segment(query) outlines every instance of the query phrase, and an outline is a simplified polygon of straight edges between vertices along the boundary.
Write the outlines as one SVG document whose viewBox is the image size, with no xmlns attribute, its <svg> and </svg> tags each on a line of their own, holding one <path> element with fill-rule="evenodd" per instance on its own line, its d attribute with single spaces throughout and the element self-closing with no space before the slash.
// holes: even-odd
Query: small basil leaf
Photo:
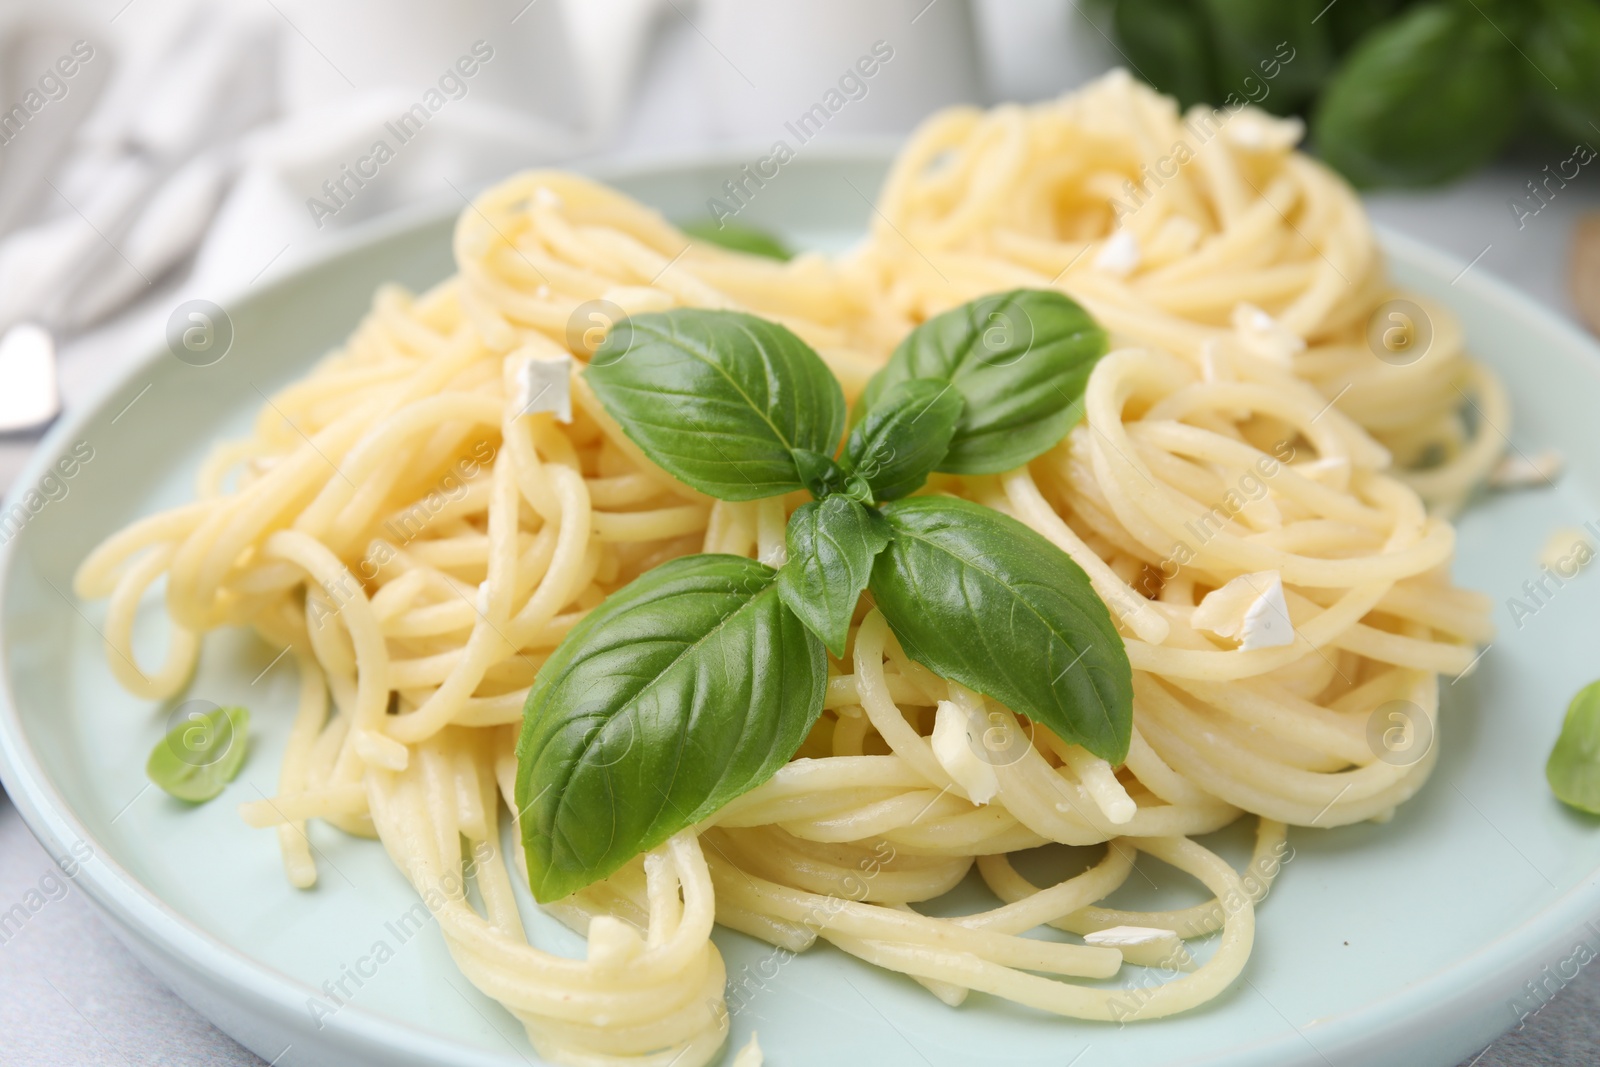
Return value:
<svg viewBox="0 0 1600 1067">
<path fill-rule="evenodd" d="M 1054 291 L 1018 290 L 979 299 L 930 319 L 913 330 L 900 344 L 885 367 L 868 382 L 859 410 L 870 411 L 889 388 L 910 378 L 936 378 L 952 382 L 965 407 L 946 456 L 936 469 L 956 474 L 989 474 L 1017 468 L 1057 444 L 1082 414 L 1077 406 L 1093 366 L 1107 350 L 1106 334 L 1079 304 Z"/>
<path fill-rule="evenodd" d="M 583 373 L 601 402 L 631 439 L 663 469 L 694 488 L 724 500 L 745 501 L 778 495 L 805 487 L 793 456 L 796 449 L 832 455 L 842 434 L 845 410 L 840 384 L 820 357 L 785 327 L 740 312 L 676 309 L 630 317 L 615 325 Z"/>
<path fill-rule="evenodd" d="M 1126 759 L 1132 725 L 1132 679 L 1127 653 L 1104 604 L 1093 591 L 1084 572 L 1061 550 L 1021 523 L 975 503 L 950 497 L 924 496 L 891 503 L 883 509 L 894 539 L 876 559 L 870 583 L 873 597 L 907 655 L 936 673 L 979 691 L 1115 765 Z"/>
<path fill-rule="evenodd" d="M 963 399 L 948 379 L 918 378 L 901 381 L 882 391 L 870 409 L 852 431 L 844 448 L 843 467 L 847 473 L 865 478 L 878 500 L 898 499 L 917 490 L 944 459 L 963 411 Z"/>
<path fill-rule="evenodd" d="M 1600 814 L 1600 680 L 1581 689 L 1569 705 L 1560 735 L 1549 757 L 1546 768 L 1547 779 L 1556 797 L 1566 804 L 1587 812 Z"/>
<path fill-rule="evenodd" d="M 837 462 L 824 454 L 803 450 L 794 450 L 794 457 L 801 482 L 818 500 L 831 493 L 841 491 L 845 485 L 846 475 Z"/>
<path fill-rule="evenodd" d="M 869 483 L 863 478 L 858 475 L 848 477 L 842 490 L 844 494 L 864 505 L 871 506 L 875 501 L 874 493 Z"/>
<path fill-rule="evenodd" d="M 193 701 L 181 707 L 179 720 L 152 750 L 146 764 L 147 777 L 155 784 L 175 798 L 193 803 L 205 802 L 217 796 L 238 773 L 246 756 L 249 715 L 246 708 L 235 706 L 202 710 L 200 701 Z"/>
<path fill-rule="evenodd" d="M 755 227 L 713 219 L 682 223 L 679 227 L 685 235 L 726 249 L 783 261 L 791 259 L 793 254 L 783 242 L 772 234 Z"/>
<path fill-rule="evenodd" d="M 615 871 L 628 860 L 714 813 L 726 803 L 766 780 L 795 754 L 822 710 L 828 665 L 823 645 L 779 599 L 772 567 L 732 555 L 696 555 L 663 563 L 608 597 L 573 629 L 538 673 L 525 707 L 515 791 L 533 894 L 541 903 L 557 900 Z"/>
<path fill-rule="evenodd" d="M 1418 6 L 1367 34 L 1330 79 L 1320 97 L 1312 122 L 1315 145 L 1325 160 L 1358 186 L 1439 184 L 1464 174 L 1495 156 L 1510 135 L 1521 107 L 1520 59 L 1512 46 L 1486 18 L 1468 6 L 1440 2 Z"/>
<path fill-rule="evenodd" d="M 1197 104 L 1219 104 L 1205 18 L 1190 0 L 1118 0 L 1113 11 L 1114 31 L 1131 64 L 1160 91 L 1176 97 L 1183 108 Z"/>
<path fill-rule="evenodd" d="M 873 560 L 890 541 L 889 529 L 881 514 L 844 495 L 832 495 L 819 502 L 806 503 L 794 512 L 787 529 L 788 560 L 778 572 L 777 587 L 783 602 L 814 633 L 820 637 L 834 656 L 843 658 L 852 616 L 872 571 Z"/>
</svg>

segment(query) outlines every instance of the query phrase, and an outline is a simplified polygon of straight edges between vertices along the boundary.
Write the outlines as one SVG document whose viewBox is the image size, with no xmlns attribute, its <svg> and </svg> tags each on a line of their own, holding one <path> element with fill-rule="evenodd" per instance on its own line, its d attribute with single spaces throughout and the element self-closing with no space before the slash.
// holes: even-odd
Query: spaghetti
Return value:
<svg viewBox="0 0 1600 1067">
<path fill-rule="evenodd" d="M 187 684 L 206 630 L 243 624 L 294 655 L 301 692 L 274 799 L 244 806 L 248 823 L 275 827 L 291 883 L 307 888 L 318 875 L 305 833 L 310 818 L 379 840 L 433 912 L 462 972 L 523 1022 L 541 1056 L 571 1064 L 701 1065 L 719 1052 L 728 1030 L 728 975 L 710 935 L 715 921 L 798 953 L 821 939 L 874 964 L 908 974 L 952 1006 L 974 989 L 1075 1019 L 1145 1019 L 1185 1010 L 1219 994 L 1240 974 L 1254 939 L 1254 908 L 1277 871 L 1288 824 L 1328 827 L 1387 816 L 1426 781 L 1437 747 L 1394 761 L 1368 741 L 1375 712 L 1401 706 L 1411 743 L 1437 735 L 1438 674 L 1465 672 L 1489 631 L 1486 600 L 1450 585 L 1453 529 L 1419 497 L 1458 502 L 1494 457 L 1450 399 L 1470 388 L 1497 418 L 1496 386 L 1461 355 L 1459 333 L 1438 308 L 1428 356 L 1405 368 L 1380 363 L 1359 338 L 1370 308 L 1387 292 L 1372 235 L 1350 190 L 1292 148 L 1273 119 L 1243 112 L 1112 231 L 1120 182 L 1182 134 L 1172 105 L 1116 75 L 1052 105 L 939 115 L 915 137 L 887 183 L 879 226 L 850 257 L 774 263 L 691 243 L 647 208 L 572 174 L 527 173 L 486 192 L 461 218 L 454 238 L 459 274 L 419 297 L 385 288 L 348 343 L 271 401 L 248 440 L 222 446 L 204 467 L 197 502 L 136 522 L 98 547 L 76 576 L 79 596 L 110 599 L 105 632 L 112 671 L 138 697 L 164 700 Z M 1060 285 L 1111 330 L 1114 350 L 1091 375 L 1081 425 L 1031 465 L 994 477 L 935 476 L 928 490 L 962 495 L 1018 518 L 1073 556 L 1118 620 L 1135 672 L 1134 734 L 1126 765 L 1116 768 L 907 658 L 870 604 L 859 608 L 844 659 L 831 661 L 825 712 L 794 761 L 707 821 L 548 910 L 588 938 L 587 959 L 564 959 L 529 944 L 517 907 L 520 836 L 512 833 L 516 729 L 533 676 L 583 612 L 660 561 L 701 550 L 781 560 L 791 499 L 714 502 L 654 469 L 574 376 L 572 422 L 524 412 L 515 388 L 523 360 L 588 351 L 567 330 L 597 300 L 631 314 L 680 306 L 741 309 L 784 323 L 820 352 L 853 396 L 912 323 L 982 292 Z M 1141 913 L 1105 906 L 1143 852 L 1193 877 L 1214 899 L 1186 910 Z M 1008 856 L 1051 842 L 1105 848 L 1085 872 L 1044 888 L 1025 880 Z M 172 631 L 160 666 L 138 666 L 131 638 L 136 607 L 161 577 Z M 1243 875 L 1194 839 L 1249 814 L 1257 818 L 1255 855 Z M 1003 904 L 953 919 L 918 913 L 975 869 Z M 1240 635 L 1260 590 L 1280 588 L 1289 642 L 1250 648 Z M 1132 962 L 1171 964 L 1170 979 L 1129 991 L 1070 981 L 1107 979 Z M 980 791 L 939 738 L 977 735 L 993 788 Z M 1156 961 L 1101 933 L 1130 925 L 1179 944 Z M 1135 235 L 1140 262 L 1122 273 L 1114 257 L 1118 233 Z M 1214 936 L 1215 949 L 1197 966 L 1180 941 Z M 1022 936 L 1045 924 L 1084 938 L 1083 944 Z M 1441 465 L 1393 472 L 1390 455 Z"/>
</svg>

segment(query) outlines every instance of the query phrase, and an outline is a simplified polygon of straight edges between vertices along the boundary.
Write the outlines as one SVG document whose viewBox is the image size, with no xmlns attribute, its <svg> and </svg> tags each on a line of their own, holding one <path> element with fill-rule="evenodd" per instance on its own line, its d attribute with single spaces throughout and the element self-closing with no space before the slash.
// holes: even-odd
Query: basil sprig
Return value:
<svg viewBox="0 0 1600 1067">
<path fill-rule="evenodd" d="M 583 373 L 596 395 L 628 436 L 663 469 L 712 497 L 742 502 L 805 490 L 815 499 L 794 511 L 786 533 L 788 559 L 780 569 L 732 554 L 689 555 L 656 567 L 613 594 L 576 626 L 541 669 L 529 694 L 518 750 L 517 799 L 533 894 L 546 903 L 581 889 L 770 778 L 799 749 L 822 712 L 829 652 L 842 659 L 863 591 L 868 591 L 910 658 L 977 691 L 1116 764 L 1125 759 L 1131 732 L 1131 671 L 1120 636 L 1083 571 L 1053 544 L 1021 523 L 971 502 L 947 496 L 912 496 L 932 472 L 993 473 L 1022 465 L 1056 444 L 1078 419 L 1089 372 L 1106 349 L 1106 335 L 1077 304 L 1055 292 L 1018 291 L 975 301 L 918 326 L 869 385 L 841 450 L 846 410 L 839 384 L 818 355 L 783 326 L 740 313 L 686 309 L 640 315 L 618 323 Z"/>
</svg>

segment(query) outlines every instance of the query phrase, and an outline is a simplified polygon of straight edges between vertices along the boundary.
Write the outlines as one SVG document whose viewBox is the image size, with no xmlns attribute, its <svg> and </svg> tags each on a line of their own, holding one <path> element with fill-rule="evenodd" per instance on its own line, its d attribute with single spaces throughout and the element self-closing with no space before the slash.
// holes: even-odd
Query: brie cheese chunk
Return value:
<svg viewBox="0 0 1600 1067">
<path fill-rule="evenodd" d="M 572 357 L 564 354 L 553 358 L 530 356 L 519 365 L 517 374 L 515 404 L 519 416 L 551 411 L 561 423 L 572 423 L 571 382 Z"/>
</svg>

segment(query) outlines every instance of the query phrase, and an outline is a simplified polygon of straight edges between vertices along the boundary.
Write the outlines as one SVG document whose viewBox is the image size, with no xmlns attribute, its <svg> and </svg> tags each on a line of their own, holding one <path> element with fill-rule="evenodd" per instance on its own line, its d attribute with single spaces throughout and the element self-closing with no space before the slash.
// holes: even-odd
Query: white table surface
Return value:
<svg viewBox="0 0 1600 1067">
<path fill-rule="evenodd" d="M 214 1028 L 164 988 L 118 943 L 79 889 L 71 887 L 10 938 L 0 932 L 0 1067 L 57 1067 L 62 1064 L 242 1067 L 263 1062 Z M 1449 189 L 1415 194 L 1386 193 L 1366 198 L 1373 217 L 1382 224 L 1422 239 L 1511 284 L 1565 315 L 1574 315 L 1565 280 L 1571 224 L 1583 212 L 1600 210 L 1600 177 L 1586 171 L 1520 230 L 1507 203 L 1550 159 L 1530 155 L 1504 161 Z M 653 55 L 632 115 L 617 139 L 618 152 L 632 157 L 717 143 L 715 133 L 693 119 L 704 83 L 688 75 L 688 56 L 702 45 L 686 24 L 668 29 Z M 1503 1037 L 1462 1067 L 1548 1067 L 1600 1063 L 1600 969 L 1587 968 L 1521 1029 Z M 980 0 L 990 51 L 1004 50 L 1010 61 L 989 76 L 1001 95 L 1033 99 L 1066 87 L 1045 46 L 1052 4 L 1022 0 Z M 69 403 L 126 353 L 141 351 L 158 341 L 164 303 L 159 292 L 136 311 L 64 348 L 61 360 L 64 393 Z M 9 802 L 0 793 L 0 913 L 20 899 L 54 868 Z M 30 450 L 31 442 L 0 439 L 0 491 L 8 485 Z M 769 1060 L 784 1067 L 780 1049 Z"/>
</svg>

